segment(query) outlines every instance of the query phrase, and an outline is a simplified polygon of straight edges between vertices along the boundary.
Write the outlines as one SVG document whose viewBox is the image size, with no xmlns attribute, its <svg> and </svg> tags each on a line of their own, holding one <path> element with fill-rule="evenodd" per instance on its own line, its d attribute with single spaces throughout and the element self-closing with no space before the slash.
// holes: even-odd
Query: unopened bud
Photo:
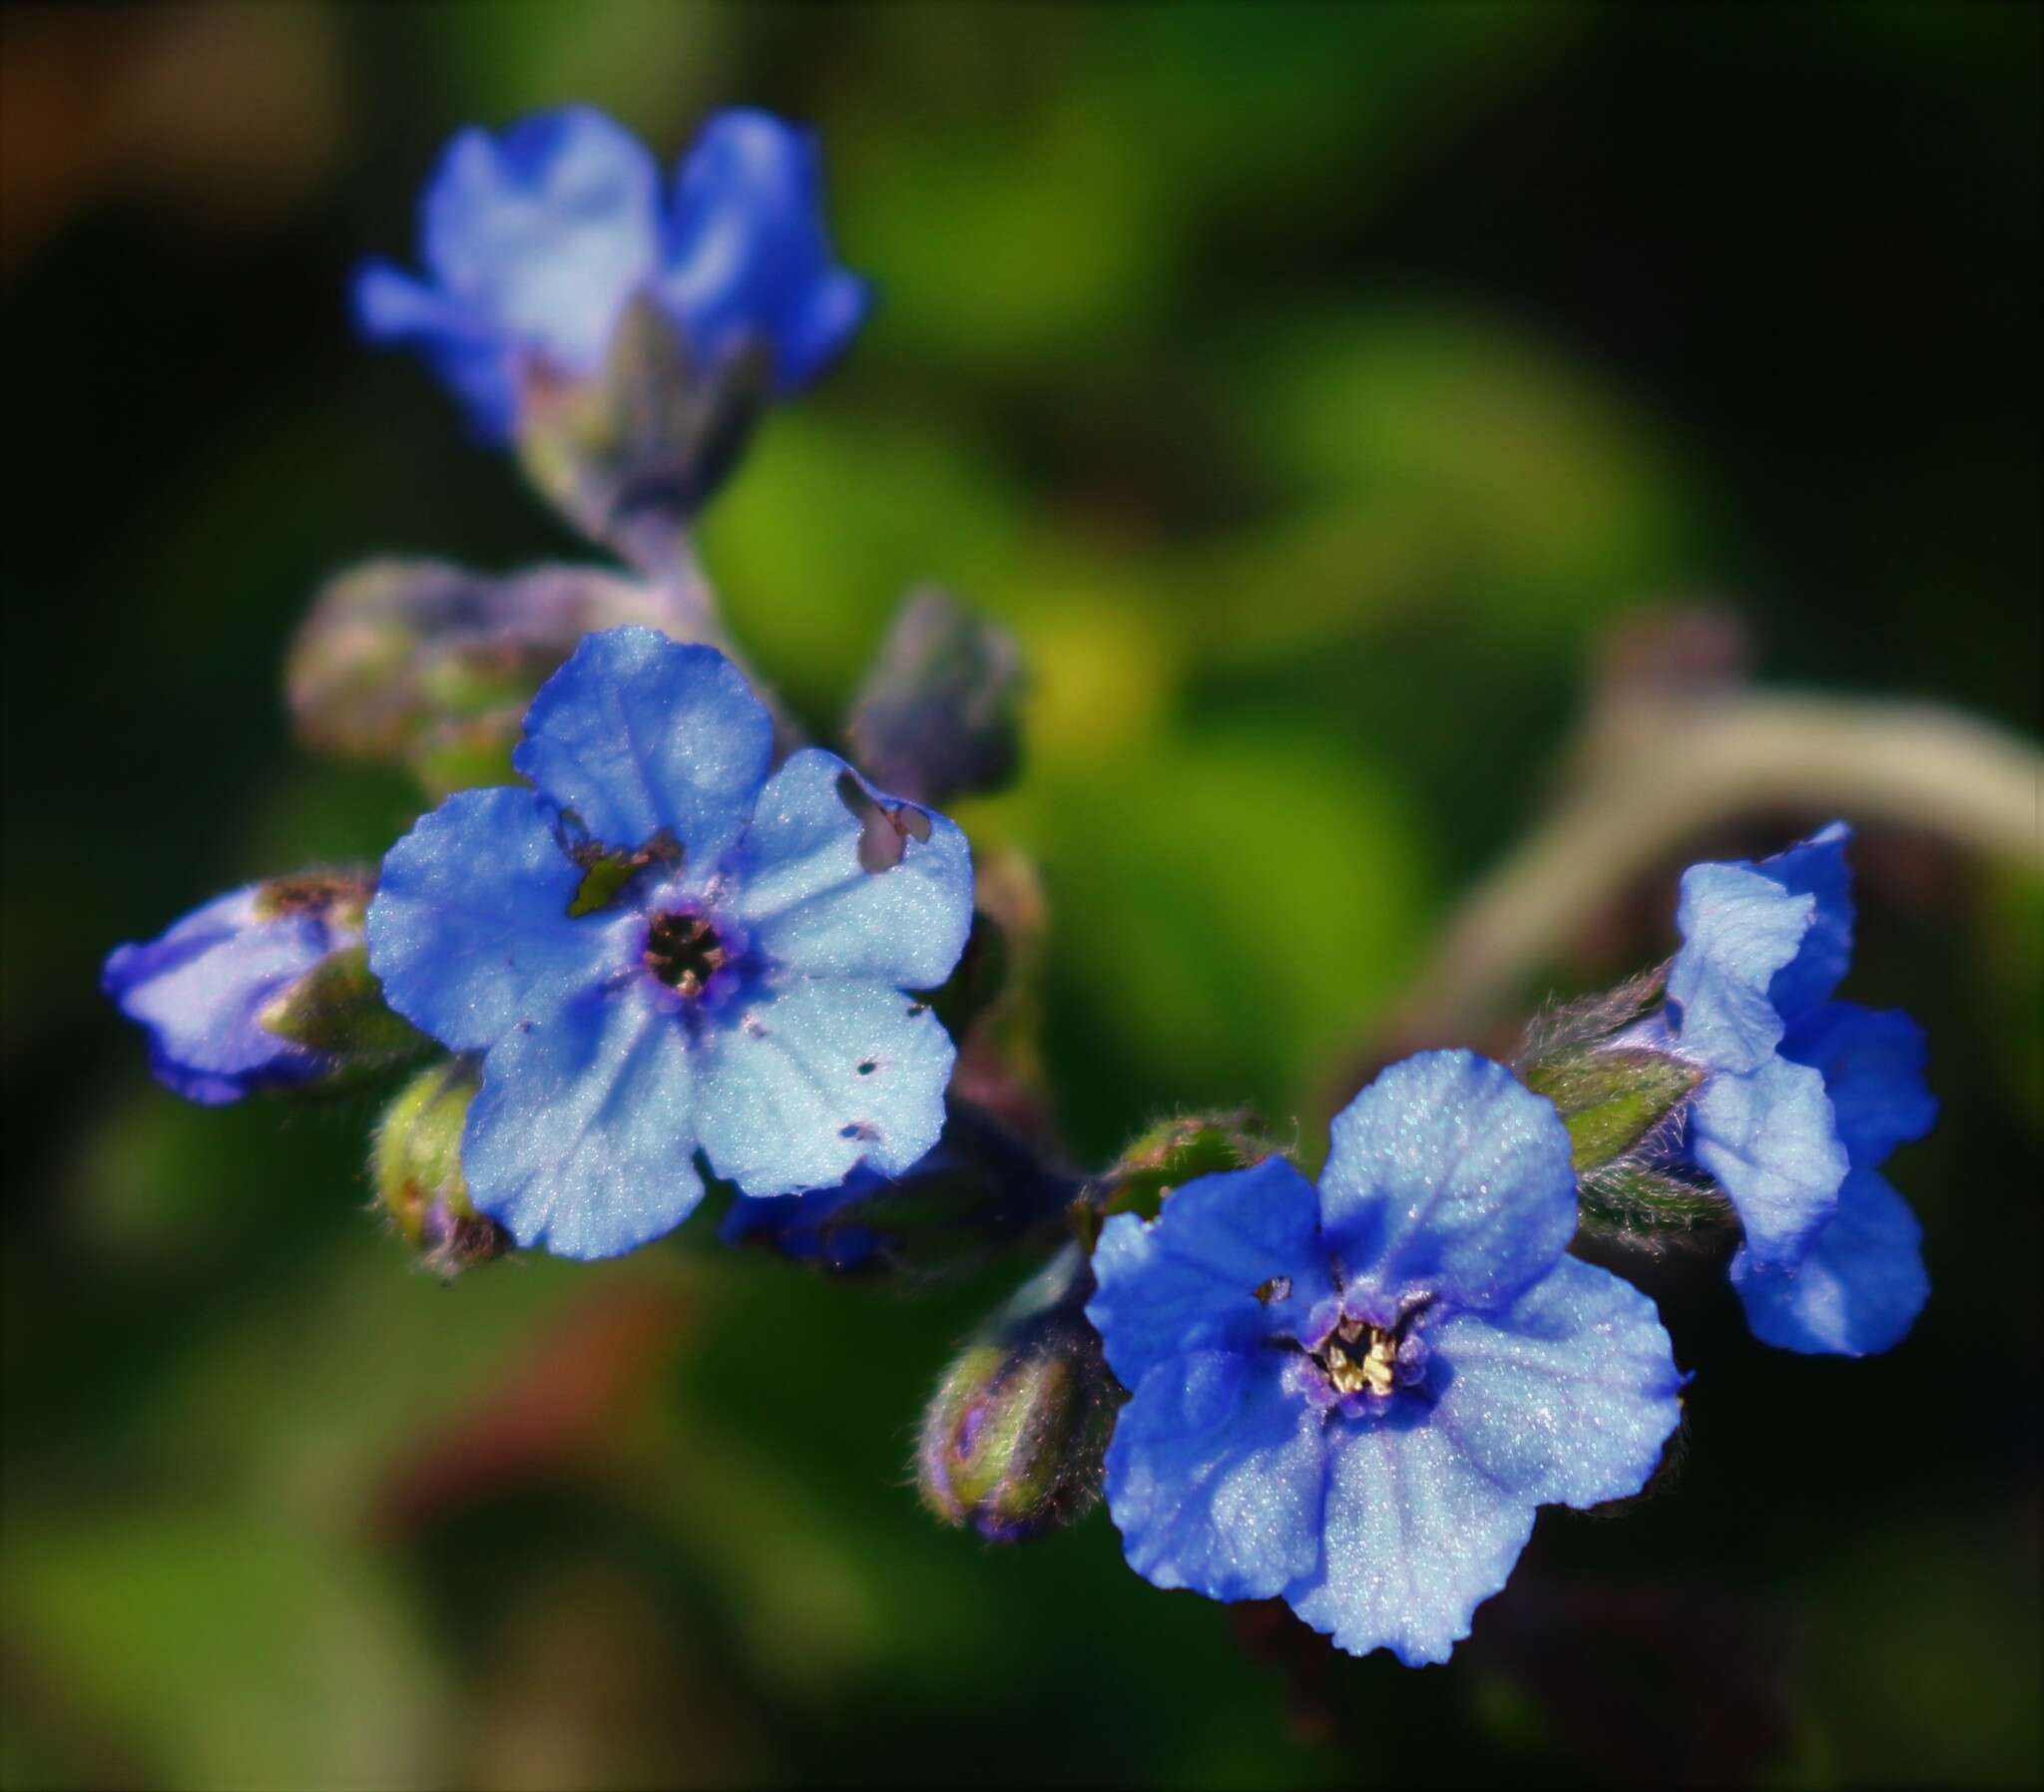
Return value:
<svg viewBox="0 0 2044 1792">
<path fill-rule="evenodd" d="M 882 787 L 924 803 L 945 804 L 956 796 L 997 790 L 1013 779 L 1020 759 L 1019 703 L 1026 683 L 1019 648 L 1008 632 L 958 606 L 933 588 L 913 595 L 898 616 L 857 698 L 848 729 L 855 759 Z"/>
<path fill-rule="evenodd" d="M 1159 1122 L 1128 1145 L 1118 1161 L 1093 1184 L 1099 1216 L 1126 1211 L 1154 1220 L 1167 1196 L 1179 1185 L 1198 1176 L 1250 1167 L 1279 1149 L 1265 1129 L 1260 1118 L 1246 1109 L 1213 1114 L 1181 1116 Z"/>
<path fill-rule="evenodd" d="M 1099 1339 L 1081 1310 L 1092 1288 L 1091 1272 L 1076 1247 L 1068 1247 L 951 1364 L 925 1412 L 918 1455 L 918 1488 L 924 1505 L 938 1518 L 997 1542 L 1021 1541 L 1081 1517 L 1098 1498 L 1103 1457 L 1122 1394 L 1106 1365 Z"/>
<path fill-rule="evenodd" d="M 190 1100 L 217 1106 L 256 1092 L 325 1093 L 422 1051 L 424 1040 L 388 1009 L 367 966 L 362 923 L 372 884 L 361 874 L 312 872 L 244 887 L 197 909 L 151 943 L 119 947 L 108 959 L 101 980 L 107 994 L 150 1034 L 152 1068 L 161 1082 Z"/>
<path fill-rule="evenodd" d="M 310 747 L 329 754 L 405 765 L 434 793 L 510 778 L 509 756 L 534 693 L 587 633 L 633 623 L 681 633 L 688 594 L 675 587 L 657 589 L 598 569 L 554 566 L 499 580 L 450 563 L 383 559 L 352 569 L 327 583 L 291 645 L 286 683 L 299 737 Z"/>
<path fill-rule="evenodd" d="M 372 1152 L 372 1174 L 380 1204 L 401 1237 L 418 1251 L 426 1265 L 447 1278 L 505 1253 L 510 1239 L 495 1221 L 477 1212 L 469 1198 L 460 1156 L 468 1109 L 480 1083 L 480 1065 L 473 1057 L 457 1057 L 423 1071 L 395 1098 L 378 1126 Z"/>
</svg>

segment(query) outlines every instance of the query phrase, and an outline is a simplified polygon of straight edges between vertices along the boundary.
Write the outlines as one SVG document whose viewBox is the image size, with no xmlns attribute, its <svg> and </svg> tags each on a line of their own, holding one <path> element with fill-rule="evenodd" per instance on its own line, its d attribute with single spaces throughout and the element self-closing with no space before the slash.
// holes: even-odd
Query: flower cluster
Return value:
<svg viewBox="0 0 2044 1792">
<path fill-rule="evenodd" d="M 424 199 L 425 282 L 371 263 L 355 289 L 367 333 L 418 342 L 488 435 L 515 438 L 539 493 L 630 565 L 484 576 L 436 563 L 377 562 L 332 584 L 292 653 L 290 683 L 308 745 L 416 771 L 424 810 L 369 873 L 310 873 L 249 885 L 106 961 L 104 990 L 148 1035 L 152 1070 L 197 1103 L 313 1092 L 405 1069 L 374 1135 L 372 1177 L 393 1230 L 448 1277 L 518 1249 L 597 1259 L 648 1246 L 724 1185 L 721 1235 L 843 1275 L 916 1272 L 1025 1247 L 1048 1260 L 943 1372 L 919 1433 L 917 1486 L 936 1517 L 1008 1543 L 1078 1519 L 1102 1494 L 1137 1573 L 1220 1600 L 1279 1599 L 1343 1650 L 1441 1662 L 1510 1575 L 1543 1505 L 1589 1508 L 1641 1493 L 1681 1423 L 1686 1376 L 1651 1298 L 1576 1248 L 1618 1213 L 1622 1243 L 1736 1218 L 1732 1279 L 1760 1338 L 1795 1351 L 1866 1355 L 1899 1342 L 1927 1295 L 1917 1224 L 1880 1169 L 1935 1118 L 1914 1022 L 1836 999 L 1853 934 L 1842 825 L 1763 861 L 1695 865 L 1683 878 L 1673 962 L 1532 1030 L 1513 1067 L 1453 1049 L 1393 1063 L 1335 1117 L 1325 1167 L 1310 1181 L 1247 1114 L 1184 1116 L 1146 1130 L 1097 1173 L 1071 1167 L 1046 1120 L 1030 1033 L 1041 896 L 1012 847 L 981 863 L 938 803 L 998 787 L 1016 772 L 1022 664 L 1010 639 L 934 593 L 911 602 L 852 708 L 852 760 L 801 739 L 735 655 L 687 542 L 695 510 L 729 469 L 760 394 L 794 391 L 845 345 L 867 294 L 830 256 L 812 140 L 760 112 L 713 118 L 665 201 L 651 155 L 599 114 L 573 109 L 451 145 Z"/>
<path fill-rule="evenodd" d="M 572 107 L 531 119 L 494 139 L 480 128 L 464 131 L 448 146 L 421 202 L 420 254 L 430 277 L 422 281 L 383 261 L 369 261 L 355 278 L 354 301 L 361 328 L 375 340 L 416 343 L 488 437 L 510 436 L 532 380 L 589 377 L 601 366 L 628 305 L 643 296 L 680 332 L 692 357 L 707 367 L 748 350 L 766 355 L 774 388 L 788 394 L 808 383 L 842 350 L 863 319 L 870 299 L 865 282 L 835 265 L 820 214 L 820 154 L 811 136 L 762 111 L 726 111 L 709 122 L 664 197 L 660 169 L 644 145 L 592 108 Z"/>
</svg>

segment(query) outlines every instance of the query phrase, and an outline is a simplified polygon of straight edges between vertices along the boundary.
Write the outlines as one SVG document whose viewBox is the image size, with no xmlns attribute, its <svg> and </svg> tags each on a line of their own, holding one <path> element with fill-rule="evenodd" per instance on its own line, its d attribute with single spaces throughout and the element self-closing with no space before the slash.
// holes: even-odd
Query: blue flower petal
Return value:
<svg viewBox="0 0 2044 1792">
<path fill-rule="evenodd" d="M 1819 1071 L 1776 1057 L 1749 1074 L 1711 1076 L 1697 1094 L 1689 1119 L 1689 1149 L 1699 1165 L 1714 1177 L 1736 1206 L 1755 1259 L 1768 1264 L 1790 1262 L 1831 1212 L 1849 1164 Z"/>
<path fill-rule="evenodd" d="M 1790 892 L 1809 895 L 1814 905 L 1809 928 L 1794 959 L 1776 977 L 1770 994 L 1783 1021 L 1791 1028 L 1827 1001 L 1847 971 L 1851 957 L 1854 914 L 1845 850 L 1852 832 L 1843 822 L 1833 822 L 1815 835 L 1760 863 L 1757 869 Z"/>
<path fill-rule="evenodd" d="M 359 940 L 354 930 L 336 927 L 317 911 L 294 911 L 272 916 L 257 914 L 258 886 L 250 886 L 216 899 L 183 918 L 153 943 L 120 946 L 107 958 L 101 988 L 129 1018 L 149 1029 L 152 1073 L 176 1094 L 204 1105 L 228 1104 L 259 1088 L 284 1088 L 304 1082 L 327 1067 L 329 1059 L 265 1029 L 258 1018 L 267 1006 L 334 950 Z"/>
<path fill-rule="evenodd" d="M 1321 1415 L 1281 1387 L 1285 1359 L 1277 1351 L 1198 1350 L 1160 1362 L 1143 1377 L 1133 1399 L 1120 1413 L 1106 1459 L 1106 1498 L 1131 1568 L 1161 1588 L 1187 1587 L 1222 1600 L 1271 1597 L 1316 1569 L 1319 1559 L 1326 1443 Z"/>
<path fill-rule="evenodd" d="M 1686 942 L 1669 969 L 1668 1000 L 1679 1012 L 1678 1035 L 1685 1051 L 1711 1069 L 1736 1073 L 1754 1070 L 1771 1058 L 1787 1029 L 1770 995 L 1776 977 L 1791 964 L 1811 929 L 1817 905 L 1812 894 L 1792 892 L 1747 865 L 1708 863 L 1691 867 L 1682 878 L 1678 923 Z"/>
<path fill-rule="evenodd" d="M 1132 1214 L 1114 1215 L 1103 1229 L 1091 1260 L 1099 1287 L 1086 1309 L 1089 1320 L 1102 1335 L 1109 1364 L 1124 1385 L 1135 1389 L 1157 1365 L 1180 1354 L 1220 1346 L 1255 1350 L 1267 1338 L 1305 1336 L 1313 1307 L 1334 1292 L 1318 1227 L 1319 1200 L 1312 1186 L 1286 1159 L 1275 1156 L 1251 1168 L 1202 1176 L 1182 1184 L 1165 1199 L 1159 1219 L 1147 1224 Z"/>
<path fill-rule="evenodd" d="M 512 434 L 520 396 L 515 353 L 501 334 L 437 290 L 378 259 L 358 267 L 351 286 L 352 308 L 358 328 L 371 341 L 416 342 L 444 380 L 463 401 L 479 434 L 498 442 Z"/>
<path fill-rule="evenodd" d="M 608 992 L 589 992 L 545 1019 L 513 1027 L 489 1053 L 463 1137 L 463 1170 L 476 1208 L 504 1223 L 520 1246 L 584 1260 L 622 1254 L 668 1232 L 693 1210 L 704 1189 L 695 1164 L 691 1060 L 680 1020 L 654 987 L 642 979 Z"/>
<path fill-rule="evenodd" d="M 1321 1564 L 1284 1590 L 1284 1596 L 1301 1619 L 1352 1654 L 1388 1647 L 1407 1666 L 1442 1661 L 1468 1632 L 1476 1605 L 1502 1587 L 1532 1532 L 1535 1504 L 1502 1488 L 1470 1460 L 1449 1431 L 1413 1418 L 1425 1410 L 1415 1402 L 1398 1402 L 1384 1420 L 1332 1429 Z"/>
<path fill-rule="evenodd" d="M 1835 1128 L 1855 1169 L 1877 1168 L 1897 1145 L 1923 1137 L 1933 1124 L 1939 1106 L 1924 1082 L 1927 1051 L 1924 1030 L 1904 1012 L 1871 1010 L 1854 1003 L 1834 1002 L 1825 1005 L 1784 1043 L 1784 1056 L 1819 1070 L 1834 1117 Z"/>
<path fill-rule="evenodd" d="M 1333 1120 L 1331 1152 L 1319 1182 L 1323 1219 L 1330 1243 L 1348 1272 L 1349 1284 L 1394 1305 L 1401 1295 L 1425 1290 L 1463 1307 L 1493 1307 L 1545 1272 L 1563 1251 L 1577 1224 L 1570 1139 L 1551 1103 L 1526 1091 L 1505 1068 L 1466 1050 L 1421 1053 L 1385 1070 Z"/>
<path fill-rule="evenodd" d="M 955 1056 L 952 1042 L 929 1010 L 884 982 L 830 979 L 794 983 L 736 996 L 702 1037 L 698 1074 L 700 1137 L 713 1168 L 749 1195 L 775 1195 L 839 1182 L 861 1161 L 889 1175 L 900 1175 L 937 1142 L 944 1119 L 943 1096 Z"/>
<path fill-rule="evenodd" d="M 1929 1284 L 1920 1249 L 1921 1228 L 1903 1198 L 1874 1170 L 1858 1169 L 1844 1181 L 1834 1213 L 1793 1268 L 1762 1269 L 1749 1249 L 1735 1256 L 1731 1276 L 1743 1300 L 1755 1335 L 1770 1345 L 1804 1353 L 1861 1356 L 1883 1352 L 1903 1340 L 1928 1297 Z"/>
<path fill-rule="evenodd" d="M 1764 862 L 1701 863 L 1685 872 L 1677 921 L 1686 942 L 1669 970 L 1668 997 L 1680 1016 L 1678 1031 L 1684 1051 L 1712 1070 L 1738 1072 L 1754 1071 L 1772 1055 L 1788 1029 L 1808 1016 L 1831 994 L 1849 962 L 1853 914 L 1843 850 L 1850 830 L 1834 823 L 1816 836 Z"/>
<path fill-rule="evenodd" d="M 615 850 L 638 850 L 665 830 L 684 850 L 691 880 L 707 879 L 747 824 L 766 776 L 772 741 L 771 718 L 731 662 L 710 647 L 677 644 L 649 628 L 626 627 L 589 635 L 535 696 L 513 764 L 549 801 L 573 813 L 594 839 Z"/>
<path fill-rule="evenodd" d="M 822 216 L 820 160 L 813 135 L 759 110 L 721 112 L 706 125 L 679 172 L 659 285 L 660 303 L 685 329 L 702 357 L 713 362 L 745 338 L 758 339 L 772 351 L 774 384 L 784 394 L 805 385 L 839 352 L 862 321 L 870 299 L 865 282 L 835 266 Z"/>
<path fill-rule="evenodd" d="M 1637 1493 L 1654 1473 L 1666 1442 L 1679 1424 L 1681 1377 L 1654 1302 L 1628 1282 L 1599 1268 L 1565 1255 L 1547 1275 L 1497 1312 L 1454 1314 L 1426 1335 L 1445 1384 L 1429 1422 L 1446 1430 L 1489 1479 L 1530 1503 L 1587 1507 Z"/>
<path fill-rule="evenodd" d="M 571 107 L 524 121 L 496 141 L 479 129 L 464 130 L 447 148 L 423 199 L 422 250 L 428 266 L 450 296 L 510 341 L 572 372 L 592 372 L 599 363 L 622 308 L 655 271 L 659 253 L 659 171 L 648 151 L 629 134 L 593 108 Z"/>
<path fill-rule="evenodd" d="M 600 915 L 571 921 L 567 912 L 584 875 L 559 848 L 545 806 L 529 791 L 513 787 L 460 791 L 424 817 L 387 853 L 367 922 L 371 965 L 391 1006 L 408 1021 L 455 1050 L 486 1049 L 519 1022 L 549 1018 L 563 1003 L 629 960 L 632 948 L 624 936 L 632 917 Z"/>
<path fill-rule="evenodd" d="M 916 805 L 902 805 L 918 830 L 902 833 L 900 860 L 885 871 L 866 871 L 859 862 L 860 820 L 839 795 L 839 780 L 857 775 L 833 753 L 813 748 L 797 752 L 768 780 L 737 858 L 735 912 L 765 955 L 803 974 L 885 979 L 905 988 L 926 989 L 942 983 L 957 963 L 971 926 L 974 876 L 964 834 L 948 818 Z M 858 780 L 859 789 L 885 809 L 897 806 Z"/>
</svg>

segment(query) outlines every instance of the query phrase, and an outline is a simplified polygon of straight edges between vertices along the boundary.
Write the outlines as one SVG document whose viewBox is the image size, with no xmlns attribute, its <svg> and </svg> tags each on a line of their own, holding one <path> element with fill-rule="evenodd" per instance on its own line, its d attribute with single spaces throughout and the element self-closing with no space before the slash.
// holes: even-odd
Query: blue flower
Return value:
<svg viewBox="0 0 2044 1792">
<path fill-rule="evenodd" d="M 865 282 L 835 265 L 822 220 L 820 160 L 812 134 L 757 110 L 715 114 L 680 168 L 671 203 L 663 203 L 659 168 L 643 145 L 597 110 L 572 106 L 527 120 L 497 138 L 471 127 L 451 142 L 423 196 L 420 248 L 430 278 L 418 280 L 383 260 L 364 263 L 354 281 L 354 308 L 364 333 L 377 340 L 414 341 L 467 406 L 481 432 L 497 439 L 513 433 L 527 371 L 585 377 L 598 370 L 626 305 L 643 293 L 682 331 L 699 363 L 711 365 L 744 344 L 761 344 L 770 355 L 774 386 L 785 393 L 806 384 L 840 351 L 861 322 L 870 299 Z"/>
<path fill-rule="evenodd" d="M 366 885 L 353 878 L 310 876 L 248 886 L 214 900 L 180 920 L 155 942 L 117 947 L 103 966 L 102 988 L 126 1016 L 149 1030 L 151 1070 L 160 1082 L 187 1100 L 210 1106 L 230 1104 L 254 1092 L 291 1089 L 323 1078 L 337 1067 L 333 1055 L 294 1041 L 265 1024 L 309 974 L 333 957 L 360 945 Z"/>
<path fill-rule="evenodd" d="M 696 1151 L 749 1196 L 838 1184 L 860 1164 L 899 1175 L 937 1141 L 954 1047 L 927 1007 L 904 993 L 941 984 L 961 954 L 970 922 L 973 877 L 965 837 L 942 815 L 879 795 L 832 753 L 806 748 L 768 776 L 772 726 L 766 710 L 723 655 L 629 627 L 589 636 L 534 699 L 513 764 L 535 787 L 464 790 L 421 819 L 387 856 L 368 922 L 371 963 L 393 1008 L 453 1050 L 488 1054 L 463 1136 L 463 1165 L 472 1201 L 527 1246 L 581 1258 L 620 1254 L 673 1228 L 701 1199 Z"/>
<path fill-rule="evenodd" d="M 1588 1507 L 1640 1491 L 1679 1421 L 1681 1376 L 1652 1302 L 1623 1280 L 1565 1254 L 1577 1217 L 1569 1138 L 1551 1104 L 1473 1052 L 1431 1052 L 1390 1067 L 1333 1120 L 1331 1153 L 1317 1189 L 1283 1159 L 1194 1179 L 1170 1194 L 1154 1224 L 1117 1214 L 1104 1227 L 1092 1261 L 1100 1287 L 1087 1309 L 1115 1373 L 1133 1391 L 1107 1455 L 1107 1498 L 1131 1565 L 1150 1581 L 1230 1600 L 1282 1596 L 1302 1619 L 1354 1654 L 1387 1647 L 1408 1664 L 1443 1660 L 1468 1631 L 1475 1606 L 1503 1585 L 1544 1503 Z"/>
<path fill-rule="evenodd" d="M 1746 1234 L 1732 1271 L 1756 1334 L 1773 1345 L 1805 1352 L 1862 1355 L 1888 1349 L 1905 1335 L 1929 1293 L 1916 1220 L 1877 1169 L 1896 1145 L 1927 1133 L 1937 1110 L 1924 1082 L 1925 1047 L 1921 1029 L 1908 1017 L 1831 999 L 1851 959 L 1853 915 L 1845 853 L 1851 830 L 1836 823 L 1771 859 L 1694 865 L 1683 877 L 1678 922 L 1685 943 L 1670 967 L 1666 1013 L 1653 1024 L 1679 1053 L 1707 1072 L 1689 1115 L 1683 1148 L 1732 1199 Z"/>
</svg>

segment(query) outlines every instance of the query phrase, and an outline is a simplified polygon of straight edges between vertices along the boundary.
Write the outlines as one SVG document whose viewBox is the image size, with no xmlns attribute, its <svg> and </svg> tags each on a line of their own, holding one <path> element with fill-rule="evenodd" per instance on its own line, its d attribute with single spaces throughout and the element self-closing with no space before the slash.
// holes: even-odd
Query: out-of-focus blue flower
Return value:
<svg viewBox="0 0 2044 1792">
<path fill-rule="evenodd" d="M 840 1184 L 858 1165 L 899 1176 L 937 1142 L 954 1047 L 927 1007 L 905 993 L 941 984 L 964 949 L 973 900 L 965 836 L 940 814 L 875 793 L 835 754 L 805 748 L 768 777 L 772 722 L 735 668 L 718 652 L 629 627 L 589 636 L 535 698 L 513 764 L 536 787 L 463 790 L 421 819 L 387 856 L 368 922 L 371 962 L 397 1012 L 454 1050 L 487 1053 L 461 1150 L 470 1199 L 524 1245 L 580 1258 L 619 1254 L 673 1228 L 701 1199 L 695 1151 L 749 1196 Z"/>
<path fill-rule="evenodd" d="M 1669 970 L 1666 1013 L 1649 1025 L 1707 1074 L 1689 1113 L 1684 1149 L 1732 1198 L 1746 1235 L 1732 1270 L 1756 1334 L 1768 1343 L 1804 1352 L 1861 1355 L 1888 1349 L 1905 1335 L 1929 1292 L 1915 1217 L 1877 1171 L 1896 1144 L 1924 1135 L 1937 1107 L 1924 1084 L 1924 1035 L 1910 1017 L 1831 1000 L 1850 959 L 1853 915 L 1845 853 L 1851 830 L 1838 823 L 1764 862 L 1701 863 L 1684 874 L 1678 921 L 1685 942 Z"/>
<path fill-rule="evenodd" d="M 105 962 L 101 987 L 127 1017 L 149 1030 L 151 1071 L 179 1096 L 204 1105 L 226 1105 L 257 1091 L 292 1089 L 321 1079 L 335 1068 L 335 1057 L 264 1025 L 312 973 L 336 955 L 361 945 L 366 884 L 353 878 L 310 876 L 248 886 L 216 899 L 181 919 L 154 943 L 119 946 Z"/>
<path fill-rule="evenodd" d="M 902 1175 L 888 1175 L 862 1163 L 841 1183 L 772 1199 L 737 1201 L 726 1214 L 720 1234 L 727 1243 L 760 1245 L 837 1276 L 887 1268 L 931 1268 L 1005 1245 L 1067 1204 L 1079 1192 L 1076 1182 L 1051 1170 L 1026 1146 L 989 1118 L 962 1104 L 953 1104 L 938 1143 Z"/>
<path fill-rule="evenodd" d="M 685 335 L 694 362 L 708 368 L 744 345 L 766 352 L 775 388 L 788 393 L 812 379 L 855 333 L 869 303 L 867 284 L 835 264 L 822 220 L 820 159 L 812 134 L 761 111 L 733 110 L 714 115 L 681 166 L 671 202 L 664 204 L 658 167 L 644 146 L 597 110 L 573 106 L 524 121 L 497 137 L 471 127 L 449 144 L 422 198 L 420 252 L 429 276 L 420 280 L 381 260 L 365 263 L 354 280 L 354 307 L 363 332 L 376 340 L 416 342 L 488 437 L 511 435 L 528 371 L 578 378 L 599 369 L 626 305 L 644 293 Z"/>
<path fill-rule="evenodd" d="M 1100 1287 L 1087 1308 L 1115 1373 L 1133 1392 L 1107 1454 L 1107 1497 L 1132 1567 L 1155 1583 L 1229 1600 L 1282 1596 L 1305 1621 L 1354 1654 L 1387 1647 L 1408 1664 L 1442 1660 L 1468 1631 L 1475 1606 L 1504 1584 L 1543 1503 L 1587 1507 L 1640 1491 L 1679 1421 L 1681 1376 L 1652 1302 L 1617 1276 L 1564 1254 L 1577 1222 L 1570 1140 L 1552 1105 L 1473 1052 L 1432 1052 L 1390 1067 L 1333 1120 L 1332 1149 L 1317 1189 L 1282 1159 L 1194 1179 L 1169 1195 L 1155 1223 L 1117 1214 L 1104 1227 L 1092 1261 Z"/>
</svg>

